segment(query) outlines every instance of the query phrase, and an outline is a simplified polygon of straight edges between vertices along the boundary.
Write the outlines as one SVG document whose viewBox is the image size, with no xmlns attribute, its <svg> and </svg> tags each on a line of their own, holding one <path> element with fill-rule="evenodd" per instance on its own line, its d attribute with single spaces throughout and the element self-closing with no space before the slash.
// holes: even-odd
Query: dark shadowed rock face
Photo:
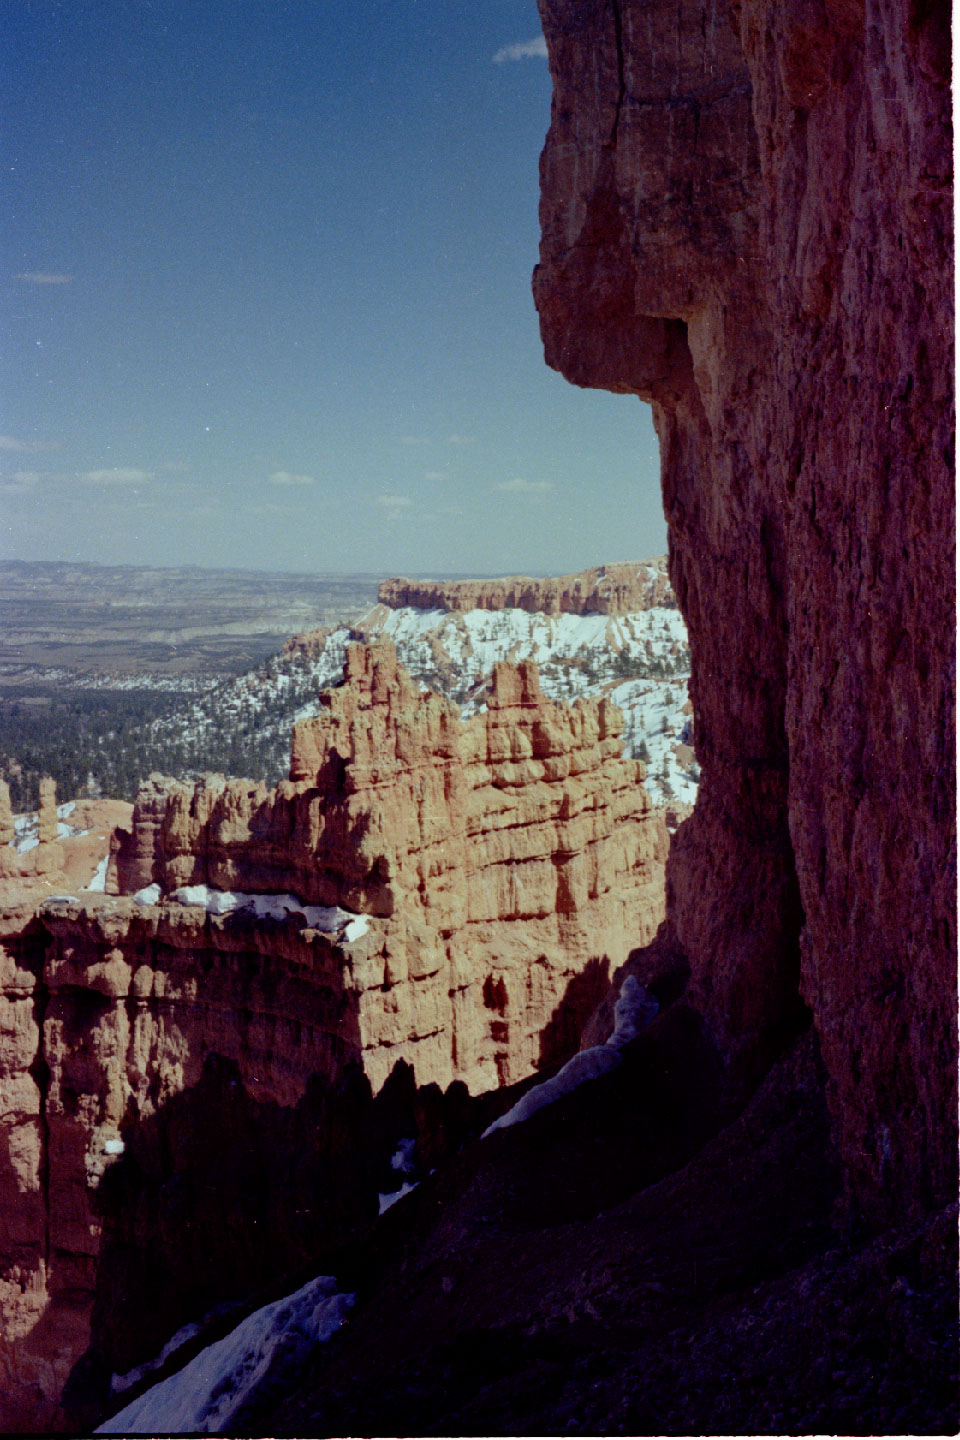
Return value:
<svg viewBox="0 0 960 1440">
<path fill-rule="evenodd" d="M 551 127 L 542 162 L 542 251 L 534 285 L 548 361 L 576 383 L 635 393 L 652 402 L 661 445 L 672 581 L 689 627 L 702 788 L 695 815 L 678 831 L 668 872 L 668 928 L 692 966 L 692 992 L 733 1067 L 748 1082 L 767 1064 L 797 1020 L 798 991 L 813 1012 L 824 1058 L 834 1125 L 853 1191 L 876 1219 L 900 1217 L 952 1197 L 955 1153 L 955 899 L 953 758 L 952 249 L 946 8 L 892 0 L 749 0 L 671 5 L 628 0 L 540 0 L 555 86 Z"/>
</svg>

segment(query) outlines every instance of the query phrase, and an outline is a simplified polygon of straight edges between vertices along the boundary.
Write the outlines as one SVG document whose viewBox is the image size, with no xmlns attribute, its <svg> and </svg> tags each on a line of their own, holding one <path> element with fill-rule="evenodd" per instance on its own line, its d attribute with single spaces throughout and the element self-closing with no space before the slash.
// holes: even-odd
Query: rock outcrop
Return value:
<svg viewBox="0 0 960 1440">
<path fill-rule="evenodd" d="M 289 780 L 270 792 L 263 785 L 208 776 L 193 785 L 154 779 L 139 793 L 132 829 L 116 856 L 117 887 L 125 894 L 156 884 L 165 894 L 193 884 L 240 892 L 292 893 L 308 905 L 342 908 L 386 921 L 370 954 L 360 1015 L 366 1073 L 378 1090 L 400 1054 L 411 1063 L 419 1083 L 464 1081 L 473 1093 L 522 1078 L 540 1059 L 541 1030 L 573 977 L 590 964 L 616 964 L 625 957 L 633 938 L 651 938 L 661 917 L 660 889 L 667 834 L 641 787 L 643 766 L 621 756 L 622 717 L 607 699 L 564 708 L 544 699 L 533 663 L 496 666 L 487 710 L 464 723 L 456 706 L 437 694 L 418 692 L 388 644 L 349 647 L 343 686 L 322 695 L 323 712 L 294 727 Z"/>
<path fill-rule="evenodd" d="M 852 1194 L 876 1222 L 906 1217 L 955 1197 L 956 1041 L 954 797 L 952 216 L 948 21 L 945 8 L 902 1 L 650 5 L 639 0 L 539 0 L 555 87 L 551 126 L 542 161 L 542 248 L 534 286 L 548 362 L 574 381 L 650 400 L 660 440 L 671 579 L 689 630 L 701 791 L 694 816 L 677 832 L 668 869 L 668 936 L 691 965 L 691 992 L 742 1083 L 751 1085 L 811 1008 L 827 1069 L 831 1111 Z"/>
<path fill-rule="evenodd" d="M 15 836 L 14 818 L 11 805 L 9 786 L 5 780 L 0 779 L 0 846 L 6 846 L 14 842 Z"/>
<path fill-rule="evenodd" d="M 276 789 L 212 776 L 190 785 L 156 778 L 140 790 L 131 825 L 114 843 L 106 893 L 62 897 L 0 911 L 0 1257 L 1 1367 L 0 1427 L 59 1427 L 101 1407 L 109 1375 L 150 1358 L 178 1327 L 278 1274 L 329 1254 L 350 1225 L 376 1214 L 377 1172 L 398 1136 L 385 1127 L 398 1091 L 408 1095 L 405 1125 L 423 1096 L 488 1092 L 565 1058 L 632 942 L 653 936 L 661 917 L 666 833 L 642 786 L 643 766 L 621 756 L 619 712 L 607 701 L 558 707 L 541 696 L 535 665 L 498 665 L 488 711 L 464 723 L 452 703 L 415 688 L 389 645 L 349 648 L 343 686 L 324 694 L 322 714 L 294 729 L 290 779 Z"/>
<path fill-rule="evenodd" d="M 521 577 L 485 580 L 441 581 L 392 578 L 379 584 L 379 603 L 395 608 L 410 607 L 458 612 L 513 609 L 556 615 L 564 613 L 622 615 L 675 604 L 667 573 L 665 556 L 641 563 L 614 563 L 571 575 L 544 579 Z"/>
<path fill-rule="evenodd" d="M 58 838 L 58 819 L 56 795 L 56 782 L 50 777 L 43 777 L 39 785 L 38 838 L 40 845 L 55 843 Z"/>
</svg>

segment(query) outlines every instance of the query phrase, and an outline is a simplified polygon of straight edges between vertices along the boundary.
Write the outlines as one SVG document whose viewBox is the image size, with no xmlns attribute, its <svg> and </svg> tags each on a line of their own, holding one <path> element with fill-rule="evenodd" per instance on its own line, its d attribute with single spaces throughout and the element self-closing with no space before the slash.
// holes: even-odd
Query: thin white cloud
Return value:
<svg viewBox="0 0 960 1440">
<path fill-rule="evenodd" d="M 541 58 L 546 59 L 548 54 L 545 38 L 541 35 L 527 41 L 517 42 L 503 46 L 496 53 L 493 58 L 494 63 L 501 64 L 531 58 Z"/>
<path fill-rule="evenodd" d="M 553 490 L 553 483 L 544 480 L 534 481 L 529 481 L 522 477 L 516 476 L 509 480 L 498 482 L 494 488 L 501 491 L 532 495 L 543 495 Z"/>
<path fill-rule="evenodd" d="M 0 451 L 10 451 L 26 453 L 37 453 L 56 449 L 57 445 L 53 442 L 48 442 L 40 440 L 22 440 L 8 435 L 0 435 Z"/>
<path fill-rule="evenodd" d="M 448 444 L 459 446 L 471 445 L 477 443 L 477 437 L 473 435 L 465 435 L 457 433 L 453 433 L 448 438 Z"/>
<path fill-rule="evenodd" d="M 433 470 L 424 472 L 424 479 L 428 481 L 444 481 L 448 478 L 445 472 Z"/>
<path fill-rule="evenodd" d="M 378 503 L 385 508 L 396 510 L 411 507 L 413 502 L 409 496 L 396 494 L 386 494 L 378 496 Z"/>
<path fill-rule="evenodd" d="M 13 279 L 37 285 L 63 285 L 72 281 L 73 276 L 69 274 L 53 272 L 30 271 L 14 273 Z"/>
<path fill-rule="evenodd" d="M 294 473 L 283 470 L 276 470 L 269 475 L 267 483 L 277 486 L 297 487 L 310 486 L 316 484 L 315 478 L 309 475 Z"/>
<path fill-rule="evenodd" d="M 150 481 L 153 477 L 152 472 L 134 467 L 110 467 L 101 469 L 95 469 L 77 473 L 76 479 L 85 483 L 111 485 L 141 484 Z"/>
<path fill-rule="evenodd" d="M 0 476 L 0 490 L 8 494 L 26 493 L 35 489 L 42 478 L 38 472 L 30 471 L 16 471 L 9 474 Z"/>
</svg>

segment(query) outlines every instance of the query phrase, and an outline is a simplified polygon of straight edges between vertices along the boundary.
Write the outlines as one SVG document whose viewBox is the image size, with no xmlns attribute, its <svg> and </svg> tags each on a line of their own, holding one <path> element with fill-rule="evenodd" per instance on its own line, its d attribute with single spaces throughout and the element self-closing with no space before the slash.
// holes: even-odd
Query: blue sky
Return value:
<svg viewBox="0 0 960 1440">
<path fill-rule="evenodd" d="M 366 570 L 396 573 L 555 573 L 664 551 L 656 442 L 647 408 L 635 399 L 577 390 L 545 367 L 529 282 L 537 254 L 538 157 L 549 119 L 550 81 L 533 0 L 69 0 L 17 0 L 0 14 L 5 120 L 0 163 L 7 220 L 0 241 L 0 301 L 6 345 L 0 367 L 0 553 L 4 558 L 93 560 L 105 563 L 233 565 L 282 570 Z"/>
</svg>

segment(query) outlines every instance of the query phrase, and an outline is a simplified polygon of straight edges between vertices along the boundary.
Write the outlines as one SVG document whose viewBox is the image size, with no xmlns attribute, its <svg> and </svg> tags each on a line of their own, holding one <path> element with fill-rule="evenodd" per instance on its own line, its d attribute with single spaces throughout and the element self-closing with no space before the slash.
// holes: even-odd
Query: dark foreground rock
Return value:
<svg viewBox="0 0 960 1440">
<path fill-rule="evenodd" d="M 683 1003 L 668 1010 L 634 1046 L 625 1066 L 525 1123 L 468 1148 L 452 1171 L 425 1183 L 389 1215 L 390 1231 L 348 1277 L 360 1294 L 354 1317 L 283 1404 L 244 1417 L 246 1433 L 382 1435 L 801 1433 L 952 1433 L 958 1428 L 954 1264 L 956 1216 L 951 1210 L 872 1239 L 837 1224 L 842 1174 L 832 1147 L 816 1039 L 808 1033 L 771 1073 L 744 1113 L 683 1160 L 718 1120 L 718 1065 L 694 1015 Z"/>
</svg>

